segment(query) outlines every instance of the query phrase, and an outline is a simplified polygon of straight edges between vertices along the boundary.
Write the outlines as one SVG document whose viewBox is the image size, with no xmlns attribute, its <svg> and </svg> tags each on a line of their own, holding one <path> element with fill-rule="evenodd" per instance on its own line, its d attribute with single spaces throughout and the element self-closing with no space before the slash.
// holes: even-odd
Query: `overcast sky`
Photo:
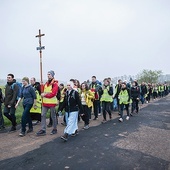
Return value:
<svg viewBox="0 0 170 170">
<path fill-rule="evenodd" d="M 91 79 L 91 75 L 96 75 L 100 80 L 106 77 L 112 77 L 124 75 L 135 75 L 144 69 L 158 70 L 162 70 L 164 74 L 170 74 L 170 68 L 169 64 L 170 52 L 170 0 L 14 0 L 1 0 L 0 5 L 0 20 L 1 24 L 0 31 L 0 78 L 6 78 L 7 73 L 13 73 L 17 79 L 26 76 L 31 77 L 33 76 L 40 80 L 39 61 L 39 53 L 36 49 L 38 46 L 38 38 L 34 38 L 40 28 L 45 35 L 42 39 L 42 45 L 46 47 L 43 51 L 43 78 L 46 78 L 48 70 L 54 70 L 56 74 L 55 78 L 59 80 L 67 80 L 71 78 L 76 78 L 81 81 Z"/>
</svg>

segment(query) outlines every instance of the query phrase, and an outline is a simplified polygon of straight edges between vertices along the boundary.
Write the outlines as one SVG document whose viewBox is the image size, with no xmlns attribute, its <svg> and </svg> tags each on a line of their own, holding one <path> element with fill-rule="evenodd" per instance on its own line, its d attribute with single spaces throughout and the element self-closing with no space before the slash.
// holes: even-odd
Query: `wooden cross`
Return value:
<svg viewBox="0 0 170 170">
<path fill-rule="evenodd" d="M 44 36 L 45 36 L 45 34 L 41 34 L 41 30 L 39 28 L 39 34 L 34 37 L 38 38 L 37 37 L 39 38 L 39 47 L 37 47 L 37 51 L 38 49 L 40 53 L 40 75 L 41 85 L 43 83 L 42 70 L 42 49 L 46 48 L 43 46 L 42 48 L 41 43 L 41 37 Z"/>
</svg>

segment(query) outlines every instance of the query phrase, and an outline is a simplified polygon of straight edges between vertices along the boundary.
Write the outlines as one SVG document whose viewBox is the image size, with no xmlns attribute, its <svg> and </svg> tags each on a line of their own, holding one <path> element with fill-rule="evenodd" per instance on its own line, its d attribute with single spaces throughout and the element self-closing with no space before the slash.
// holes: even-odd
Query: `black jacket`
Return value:
<svg viewBox="0 0 170 170">
<path fill-rule="evenodd" d="M 146 85 L 141 85 L 140 89 L 141 87 L 141 94 L 143 97 L 146 93 L 147 95 L 147 89 Z"/>
<path fill-rule="evenodd" d="M 17 85 L 15 83 L 13 90 L 12 88 L 12 84 L 16 82 L 14 81 L 9 83 L 8 81 L 5 87 L 5 96 L 4 105 L 6 106 L 11 105 L 9 106 L 14 106 L 16 103 L 18 91 L 19 89 Z"/>
<path fill-rule="evenodd" d="M 132 86 L 130 90 L 131 94 L 131 98 L 134 99 L 140 98 L 140 88 L 137 86 L 133 87 Z"/>
<path fill-rule="evenodd" d="M 65 107 L 65 111 L 69 113 L 70 112 L 79 111 L 79 114 L 83 114 L 83 109 L 79 95 L 79 93 L 77 91 L 73 90 L 71 90 L 69 94 L 69 91 L 67 91 L 65 96 L 64 98 L 64 102 L 62 108 L 60 108 L 60 111 L 64 109 Z"/>
</svg>

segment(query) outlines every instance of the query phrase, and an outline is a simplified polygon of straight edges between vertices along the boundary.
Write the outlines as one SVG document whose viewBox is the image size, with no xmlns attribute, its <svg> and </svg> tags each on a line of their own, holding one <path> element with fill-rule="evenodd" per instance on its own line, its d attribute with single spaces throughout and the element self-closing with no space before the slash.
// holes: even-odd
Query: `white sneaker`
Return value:
<svg viewBox="0 0 170 170">
<path fill-rule="evenodd" d="M 120 120 L 118 121 L 123 122 L 123 119 L 121 118 L 118 119 Z"/>
<path fill-rule="evenodd" d="M 127 115 L 126 120 L 129 120 L 130 117 L 128 116 Z"/>
</svg>

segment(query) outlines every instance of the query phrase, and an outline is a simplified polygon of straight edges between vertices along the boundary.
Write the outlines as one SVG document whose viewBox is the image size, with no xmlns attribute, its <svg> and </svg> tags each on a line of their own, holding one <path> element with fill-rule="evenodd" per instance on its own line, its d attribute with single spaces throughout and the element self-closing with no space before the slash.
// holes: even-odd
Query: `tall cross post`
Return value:
<svg viewBox="0 0 170 170">
<path fill-rule="evenodd" d="M 45 36 L 45 34 L 41 34 L 41 30 L 39 28 L 39 34 L 35 36 L 37 38 L 38 36 L 39 40 L 39 47 L 37 47 L 37 50 L 39 50 L 40 56 L 40 78 L 42 84 L 43 82 L 42 69 L 42 50 L 45 49 L 45 46 L 41 46 L 41 37 L 44 36 Z"/>
</svg>

